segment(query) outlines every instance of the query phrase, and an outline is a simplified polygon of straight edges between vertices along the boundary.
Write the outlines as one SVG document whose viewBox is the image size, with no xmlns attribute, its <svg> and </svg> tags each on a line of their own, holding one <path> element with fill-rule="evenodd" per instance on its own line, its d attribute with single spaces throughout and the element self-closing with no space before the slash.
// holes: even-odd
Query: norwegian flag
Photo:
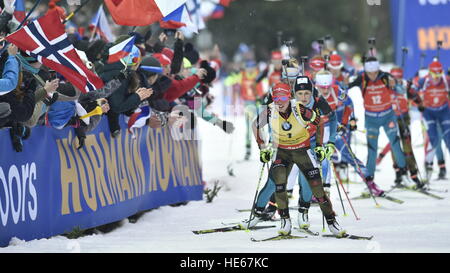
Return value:
<svg viewBox="0 0 450 273">
<path fill-rule="evenodd" d="M 78 55 L 75 49 L 67 37 L 64 26 L 56 10 L 50 12 L 36 20 L 33 21 L 22 28 L 6 37 L 7 41 L 14 44 L 31 56 L 36 58 L 42 64 L 58 72 L 82 92 L 85 93 L 101 88 L 104 84 L 100 78 L 86 67 Z"/>
</svg>

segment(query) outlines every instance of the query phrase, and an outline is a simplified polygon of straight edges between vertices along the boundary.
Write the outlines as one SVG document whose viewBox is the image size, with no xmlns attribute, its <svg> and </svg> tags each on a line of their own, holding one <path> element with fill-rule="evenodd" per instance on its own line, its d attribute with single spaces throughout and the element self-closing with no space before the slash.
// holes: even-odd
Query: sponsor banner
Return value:
<svg viewBox="0 0 450 273">
<path fill-rule="evenodd" d="M 6 246 L 12 237 L 27 240 L 45 238 L 71 231 L 75 228 L 86 229 L 120 220 L 141 211 L 165 205 L 192 200 L 201 200 L 203 191 L 201 167 L 198 151 L 199 142 L 194 140 L 174 140 L 168 129 L 153 129 L 146 126 L 135 131 L 134 139 L 127 129 L 122 129 L 119 137 L 111 138 L 106 116 L 96 129 L 87 136 L 84 148 L 77 150 L 78 141 L 71 127 L 61 130 L 40 126 L 33 128 L 31 137 L 24 141 L 23 153 L 13 151 L 8 129 L 0 130 L 0 146 L 2 153 L 0 160 L 0 246 Z M 121 128 L 127 127 L 121 118 Z"/>
<path fill-rule="evenodd" d="M 395 47 L 396 64 L 401 66 L 402 54 L 402 47 L 407 47 L 409 50 L 405 63 L 405 77 L 409 78 L 413 77 L 420 67 L 420 56 L 422 52 L 426 54 L 424 65 L 427 66 L 437 54 L 437 41 L 442 41 L 442 48 L 440 52 L 440 60 L 446 69 L 450 66 L 450 22 L 449 18 L 450 10 L 450 0 L 390 0 L 391 6 L 392 24 Z"/>
</svg>

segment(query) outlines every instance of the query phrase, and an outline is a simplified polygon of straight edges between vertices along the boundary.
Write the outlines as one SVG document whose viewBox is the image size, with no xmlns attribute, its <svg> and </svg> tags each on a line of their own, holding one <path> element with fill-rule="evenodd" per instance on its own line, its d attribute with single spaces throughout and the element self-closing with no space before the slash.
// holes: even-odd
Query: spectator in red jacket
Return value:
<svg viewBox="0 0 450 273">
<path fill-rule="evenodd" d="M 172 102 L 187 92 L 192 89 L 203 79 L 204 79 L 207 73 L 206 69 L 201 68 L 196 71 L 195 75 L 182 79 L 171 78 L 172 83 L 169 87 L 164 93 L 163 98 L 170 102 Z M 163 73 L 166 77 L 170 75 L 170 68 L 171 62 L 169 58 L 165 55 L 160 53 L 156 53 L 152 55 L 160 62 L 163 69 Z"/>
</svg>

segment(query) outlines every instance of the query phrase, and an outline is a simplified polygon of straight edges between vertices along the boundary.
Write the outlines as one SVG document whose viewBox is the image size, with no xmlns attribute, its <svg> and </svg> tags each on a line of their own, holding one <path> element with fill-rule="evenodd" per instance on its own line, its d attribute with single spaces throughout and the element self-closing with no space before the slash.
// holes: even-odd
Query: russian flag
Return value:
<svg viewBox="0 0 450 273">
<path fill-rule="evenodd" d="M 144 26 L 152 24 L 159 21 L 173 12 L 181 6 L 185 4 L 187 0 L 105 0 L 105 2 L 115 23 L 120 25 L 137 26 Z"/>
<path fill-rule="evenodd" d="M 90 30 L 95 32 L 98 35 L 104 40 L 107 42 L 111 42 L 115 40 L 114 36 L 108 23 L 106 15 L 103 8 L 103 5 L 100 5 L 98 12 L 92 20 L 89 27 Z"/>
<path fill-rule="evenodd" d="M 216 6 L 209 18 L 214 19 L 219 19 L 224 17 L 225 11 L 224 7 L 220 5 L 216 5 Z"/>
<path fill-rule="evenodd" d="M 143 106 L 136 110 L 126 121 L 129 133 L 132 135 L 132 138 L 136 138 L 135 137 L 133 130 L 135 128 L 140 128 L 144 126 L 145 126 L 147 119 L 150 118 L 152 112 L 149 106 Z M 125 115 L 126 119 L 128 118 Z"/>
<path fill-rule="evenodd" d="M 14 5 L 15 7 L 13 15 L 14 19 L 15 19 L 19 22 L 21 22 L 25 19 L 26 15 L 25 9 L 25 5 L 23 1 L 24 0 L 16 0 Z"/>
<path fill-rule="evenodd" d="M 131 53 L 133 45 L 135 40 L 135 36 L 133 36 L 121 42 L 120 43 L 109 48 L 109 52 L 108 63 L 114 63 L 127 56 Z"/>
<path fill-rule="evenodd" d="M 188 28 L 191 31 L 198 33 L 198 29 L 196 25 L 193 23 L 191 19 L 188 11 L 186 5 L 183 5 L 177 9 L 173 12 L 161 20 L 160 23 L 161 28 L 174 29 L 184 27 Z"/>
</svg>

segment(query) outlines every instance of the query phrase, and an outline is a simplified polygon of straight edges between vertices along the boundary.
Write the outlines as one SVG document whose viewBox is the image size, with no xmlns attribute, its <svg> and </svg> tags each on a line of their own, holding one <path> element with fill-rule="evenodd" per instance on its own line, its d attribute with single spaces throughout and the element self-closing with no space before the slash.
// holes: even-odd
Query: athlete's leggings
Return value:
<svg viewBox="0 0 450 273">
<path fill-rule="evenodd" d="M 320 173 L 313 154 L 309 147 L 307 148 L 302 148 L 294 150 L 278 149 L 275 159 L 270 169 L 269 176 L 274 180 L 276 188 L 275 189 L 275 200 L 278 206 L 278 212 L 282 218 L 289 218 L 288 199 L 286 188 L 287 178 L 294 164 L 296 164 L 306 178 L 311 189 L 315 197 L 318 199 L 320 208 L 327 219 L 334 217 L 334 213 L 332 207 L 331 202 L 325 193 L 322 184 Z"/>
<path fill-rule="evenodd" d="M 417 166 L 416 160 L 413 152 L 411 134 L 409 129 L 410 123 L 410 117 L 408 113 L 398 116 L 398 123 L 400 135 L 402 146 L 408 169 L 412 177 L 416 176 L 418 171 Z M 394 169 L 397 169 L 398 167 L 395 160 L 395 156 L 392 152 L 391 154 L 394 164 Z"/>
<path fill-rule="evenodd" d="M 434 157 L 433 153 L 434 153 L 439 164 L 446 161 L 445 160 L 444 154 L 442 148 L 442 139 L 443 141 L 442 129 L 441 127 L 438 123 L 436 127 L 437 131 L 439 140 L 437 141 L 437 145 L 434 150 L 432 146 L 433 145 L 427 145 L 426 149 L 425 160 L 426 163 L 433 164 L 433 157 Z M 429 155 L 427 154 L 432 153 Z"/>
<path fill-rule="evenodd" d="M 381 115 L 374 116 L 370 113 L 366 112 L 365 119 L 365 125 L 367 132 L 368 153 L 366 166 L 368 170 L 368 175 L 374 177 L 376 165 L 376 161 L 378 145 L 378 140 L 380 129 L 382 126 L 391 144 L 391 151 L 394 155 L 398 167 L 402 168 L 406 167 L 405 157 L 401 149 L 400 144 L 400 139 L 398 135 L 398 130 L 397 119 L 393 110 L 388 111 L 390 112 L 385 112 Z"/>
<path fill-rule="evenodd" d="M 436 148 L 440 142 L 440 139 L 438 131 L 438 125 L 442 130 L 442 138 L 450 151 L 450 110 L 447 104 L 446 106 L 435 109 L 433 108 L 426 108 L 423 113 L 423 117 L 425 118 L 427 127 L 427 132 L 432 150 L 427 156 L 426 161 L 428 162 L 432 162 Z"/>
</svg>

